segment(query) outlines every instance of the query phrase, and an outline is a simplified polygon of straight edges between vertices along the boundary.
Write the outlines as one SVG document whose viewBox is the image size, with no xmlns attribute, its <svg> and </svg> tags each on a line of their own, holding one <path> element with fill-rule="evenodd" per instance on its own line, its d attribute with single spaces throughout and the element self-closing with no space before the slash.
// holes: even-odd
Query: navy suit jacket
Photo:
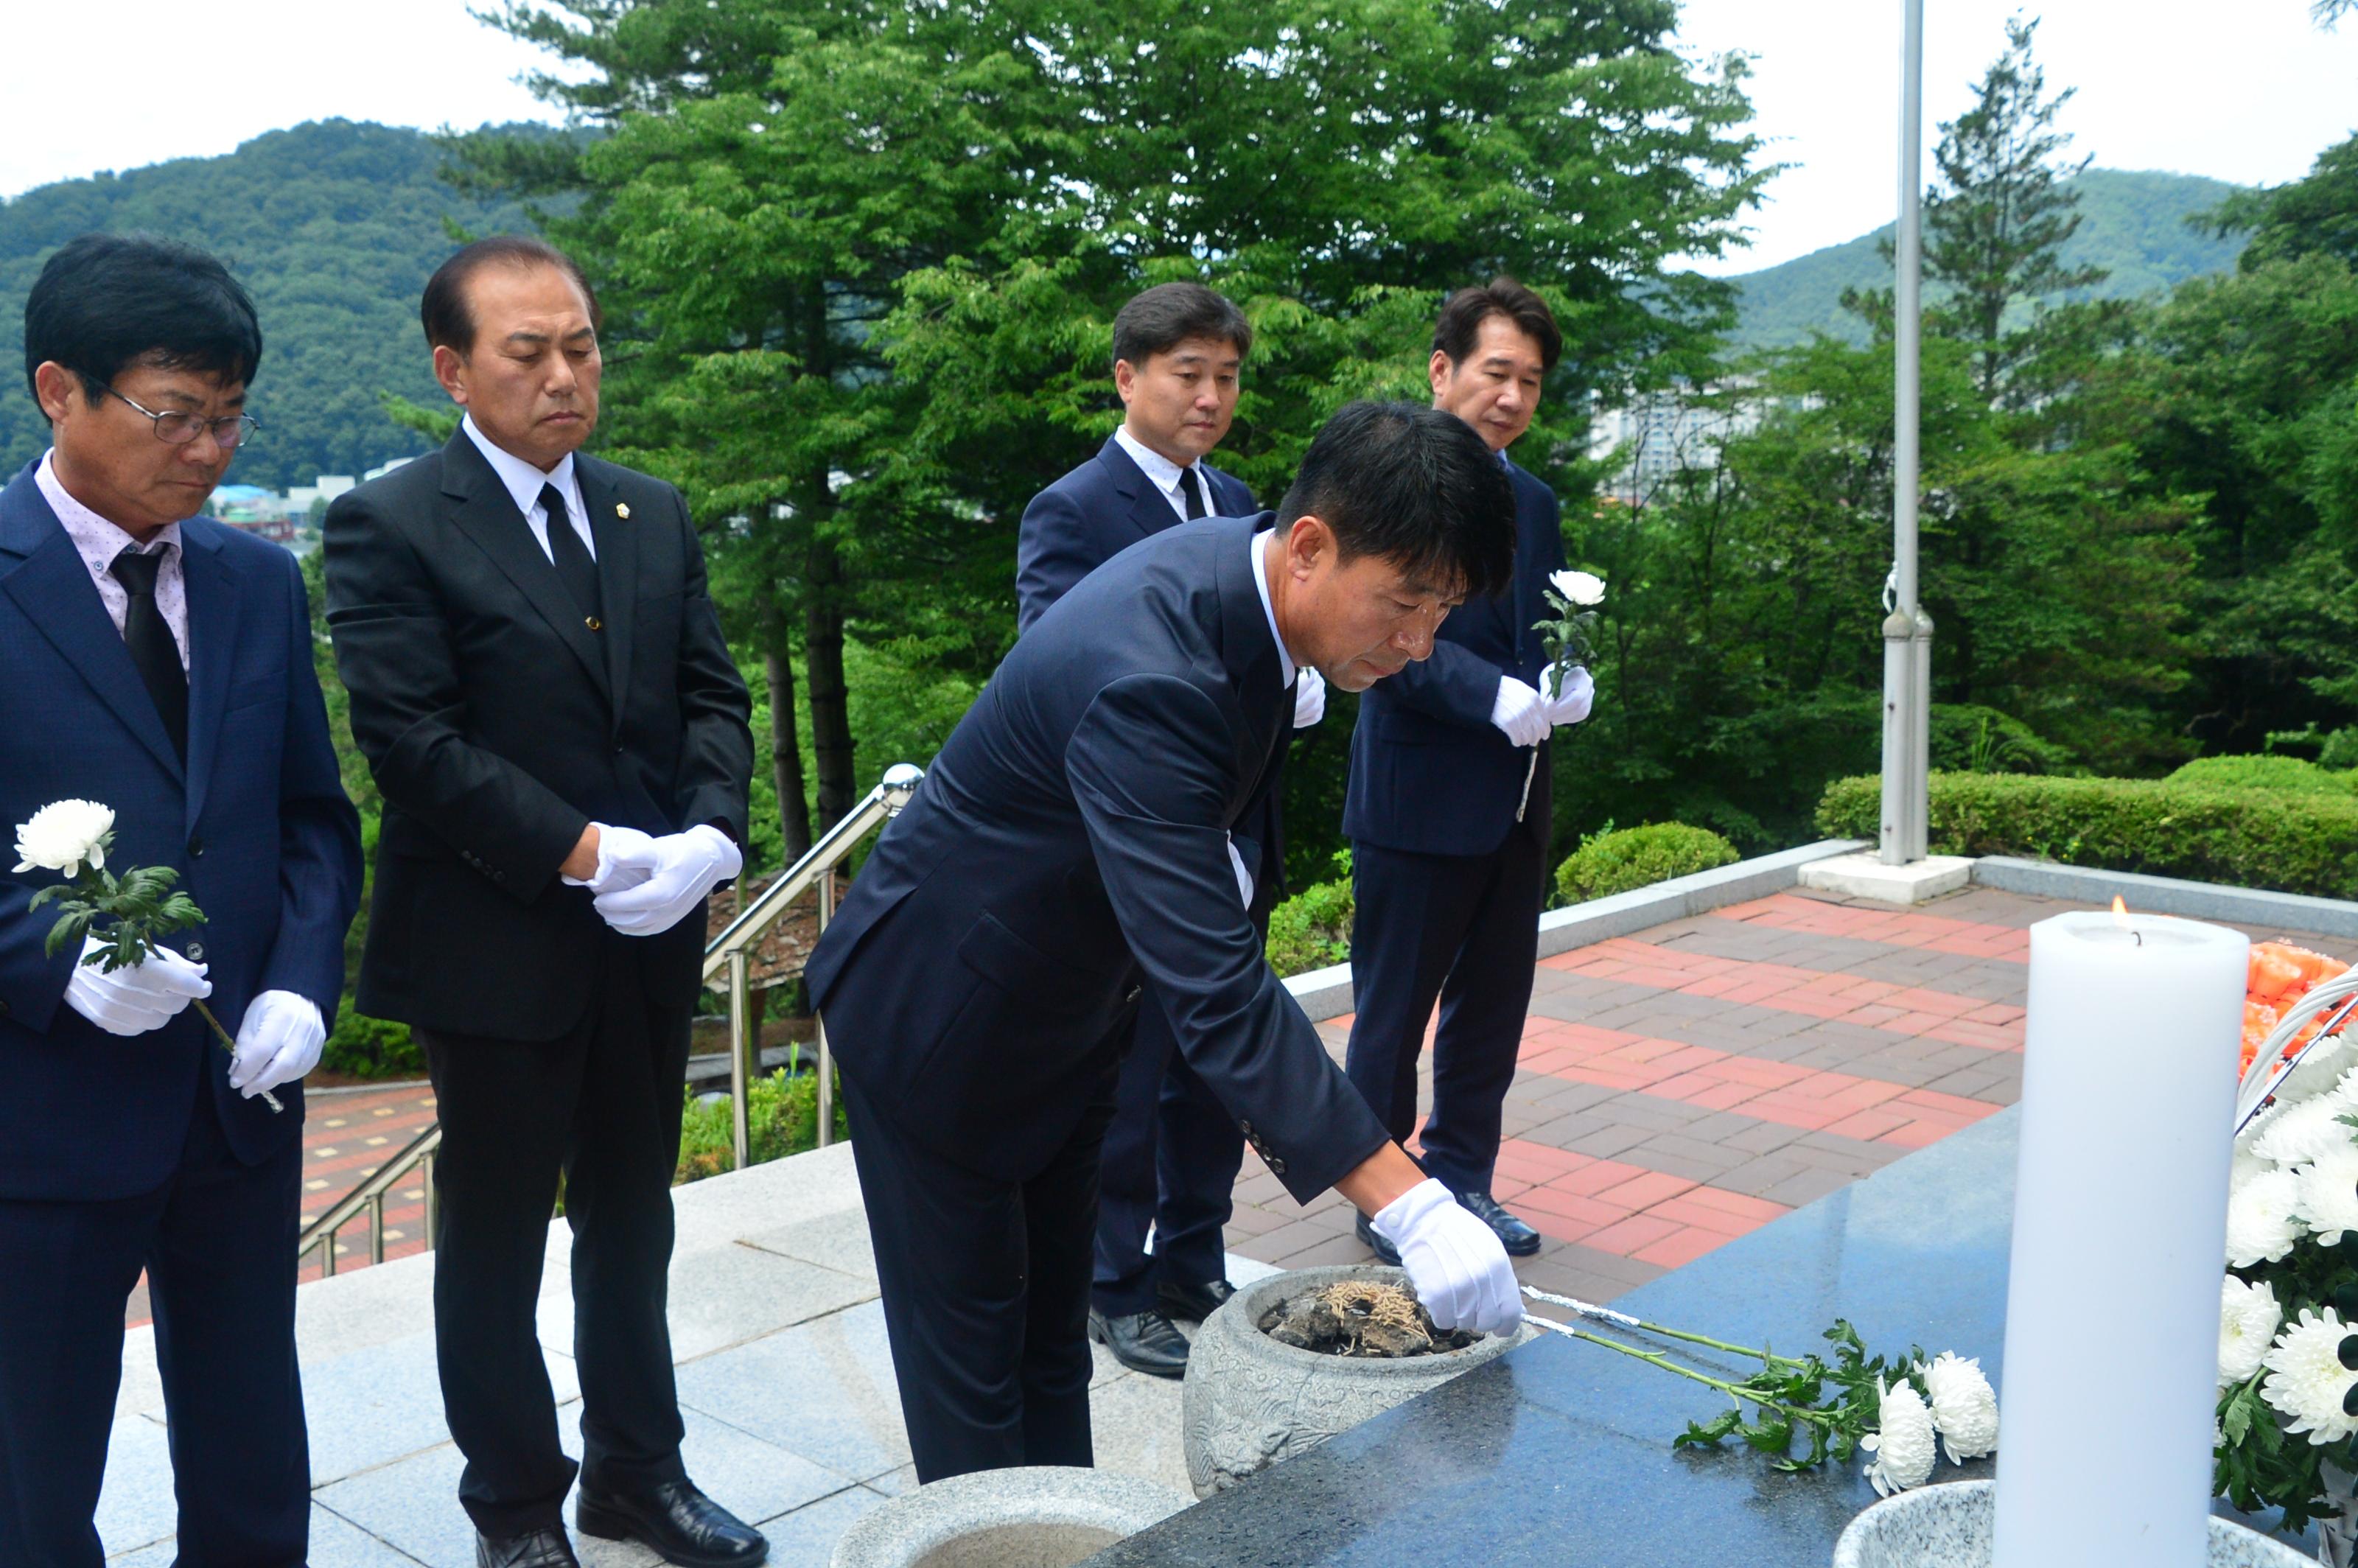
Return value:
<svg viewBox="0 0 2358 1568">
<path fill-rule="evenodd" d="M 1040 492 L 1026 507 L 1020 525 L 1018 557 L 1019 633 L 1029 630 L 1049 608 L 1092 571 L 1139 540 L 1167 530 L 1183 521 L 1118 439 L 1109 437 L 1098 453 Z M 1255 881 L 1255 908 L 1265 911 L 1285 894 L 1282 786 L 1273 780 L 1264 807 L 1237 827 L 1239 849 Z M 1208 515 L 1240 518 L 1260 512 L 1249 490 L 1241 481 L 1203 462 Z"/>
<path fill-rule="evenodd" d="M 29 464 L 0 493 L 0 833 L 12 844 L 15 827 L 43 805 L 70 796 L 102 802 L 116 813 L 111 868 L 170 865 L 207 921 L 166 940 L 209 965 L 212 1011 L 233 1034 L 253 996 L 277 989 L 309 998 L 332 1025 L 342 979 L 344 937 L 358 900 L 362 867 L 357 817 L 342 789 L 313 664 L 309 618 L 297 561 L 283 548 L 200 517 L 181 524 L 190 643 L 189 755 L 184 767 L 72 541 L 40 492 Z M 229 1057 L 192 1007 L 160 1030 L 126 1039 L 102 1031 L 62 1003 L 76 950 L 43 955 L 56 906 L 28 911 L 31 895 L 59 879 L 49 871 L 10 872 L 14 855 L 0 858 L 0 1198 L 107 1200 L 152 1192 L 175 1170 L 199 1092 L 211 1095 L 236 1155 L 254 1163 L 297 1140 L 303 1119 L 298 1087 L 278 1088 L 283 1116 L 228 1087 Z"/>
<path fill-rule="evenodd" d="M 1183 523 L 1130 546 L 1088 576 L 1022 636 L 866 862 L 805 971 L 839 1063 L 905 1135 L 985 1175 L 1014 1182 L 1044 1168 L 1093 1106 L 1109 1101 L 1145 975 L 1167 1012 L 1178 1047 L 1289 1189 L 1304 1200 L 1331 1185 L 1387 1140 L 1269 965 L 1238 895 L 1224 838 L 1256 804 L 1293 717 L 1248 554 L 1264 516 Z"/>
<path fill-rule="evenodd" d="M 1542 594 L 1552 573 L 1564 568 L 1557 499 L 1548 486 L 1508 461 L 1516 501 L 1517 543 L 1513 581 L 1508 593 L 1467 602 L 1449 614 L 1438 632 L 1431 658 L 1374 686 L 1362 698 L 1354 736 L 1344 824 L 1347 837 L 1390 849 L 1428 854 L 1467 856 L 1494 852 L 1515 824 L 1527 776 L 1532 781 L 1526 819 L 1546 827 L 1551 803 L 1546 744 L 1532 774 L 1529 749 L 1516 747 L 1489 721 L 1500 678 L 1509 675 L 1535 686 L 1547 664 L 1541 635 L 1531 628 L 1551 612 Z"/>
</svg>

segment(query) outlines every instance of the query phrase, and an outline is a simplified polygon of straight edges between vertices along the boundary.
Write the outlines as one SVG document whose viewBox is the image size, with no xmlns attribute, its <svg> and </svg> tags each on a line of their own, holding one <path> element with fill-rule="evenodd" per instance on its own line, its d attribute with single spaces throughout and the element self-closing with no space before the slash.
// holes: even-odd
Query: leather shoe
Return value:
<svg viewBox="0 0 2358 1568">
<path fill-rule="evenodd" d="M 1367 1216 L 1361 1214 L 1356 1217 L 1355 1231 L 1359 1240 L 1366 1246 L 1383 1262 L 1397 1267 L 1401 1265 L 1401 1257 L 1397 1248 L 1377 1232 Z"/>
<path fill-rule="evenodd" d="M 595 1496 L 584 1489 L 576 1499 L 576 1525 L 583 1534 L 603 1539 L 636 1541 L 681 1568 L 752 1568 L 766 1560 L 768 1546 L 765 1537 L 707 1497 L 690 1481 L 684 1478 L 658 1484 L 644 1492 Z"/>
<path fill-rule="evenodd" d="M 554 1526 L 514 1536 L 496 1537 L 477 1533 L 476 1562 L 478 1568 L 579 1568 L 578 1560 L 561 1526 Z"/>
<path fill-rule="evenodd" d="M 1189 1345 L 1165 1313 L 1151 1308 L 1139 1314 L 1109 1316 L 1092 1307 L 1088 1318 L 1088 1336 L 1092 1341 L 1105 1345 L 1121 1365 L 1143 1374 L 1177 1379 L 1184 1375 L 1189 1351 Z"/>
<path fill-rule="evenodd" d="M 1458 1194 L 1458 1203 L 1493 1229 L 1509 1256 L 1524 1257 L 1537 1254 L 1541 1243 L 1541 1233 L 1508 1211 L 1486 1192 Z"/>
<path fill-rule="evenodd" d="M 1183 1284 L 1167 1281 L 1159 1284 L 1158 1294 L 1168 1315 L 1178 1320 L 1201 1323 L 1236 1293 L 1234 1287 L 1223 1278 L 1197 1283 Z"/>
</svg>

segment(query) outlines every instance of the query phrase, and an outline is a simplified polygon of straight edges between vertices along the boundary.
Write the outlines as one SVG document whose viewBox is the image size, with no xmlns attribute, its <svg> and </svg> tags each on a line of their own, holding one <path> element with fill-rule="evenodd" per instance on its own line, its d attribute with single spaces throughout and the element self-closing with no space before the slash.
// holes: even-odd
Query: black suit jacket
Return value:
<svg viewBox="0 0 2358 1568">
<path fill-rule="evenodd" d="M 1542 596 L 1552 574 L 1564 567 L 1557 498 L 1541 481 L 1508 462 L 1516 502 L 1517 542 L 1513 580 L 1507 593 L 1466 602 L 1444 620 L 1431 658 L 1369 689 L 1361 701 L 1354 737 L 1344 825 L 1347 837 L 1387 848 L 1426 854 L 1468 856 L 1496 851 L 1514 826 L 1527 775 L 1531 780 L 1526 823 L 1536 822 L 1543 842 L 1552 803 L 1546 742 L 1533 774 L 1529 749 L 1516 747 L 1489 720 L 1502 676 L 1536 685 L 1547 663 L 1542 636 L 1532 627 L 1551 611 Z"/>
<path fill-rule="evenodd" d="M 441 450 L 338 498 L 323 524 L 329 618 L 353 729 L 384 800 L 368 935 L 355 1001 L 362 1011 L 438 1031 L 522 1040 L 551 1039 L 573 1026 L 586 1007 L 604 928 L 586 891 L 561 883 L 557 871 L 592 819 L 661 835 L 708 821 L 743 839 L 752 762 L 750 702 L 708 597 L 701 552 L 683 497 L 668 483 L 579 455 L 576 469 L 596 545 L 603 629 L 588 626 L 496 473 L 462 429 Z M 653 998 L 685 1007 L 698 989 L 705 923 L 699 911 L 640 947 Z"/>
<path fill-rule="evenodd" d="M 1290 1190 L 1303 1200 L 1333 1184 L 1387 1140 L 1269 965 L 1238 894 L 1224 837 L 1255 806 L 1291 719 L 1291 703 L 1247 554 L 1263 517 L 1184 523 L 1131 546 L 1092 573 L 1026 632 L 957 727 L 909 805 L 882 835 L 806 970 L 842 1066 L 907 1136 L 985 1175 L 1020 1181 L 1041 1170 L 1111 1086 L 1145 976 L 1151 977 L 1180 1049 Z"/>
<path fill-rule="evenodd" d="M 1182 520 L 1120 443 L 1109 436 L 1098 453 L 1036 495 L 1024 510 L 1020 527 L 1018 561 L 1019 633 L 1028 631 L 1053 604 L 1092 571 L 1132 544 L 1174 526 Z M 1261 806 L 1238 826 L 1239 851 L 1254 876 L 1256 911 L 1263 914 L 1285 895 L 1282 760 Z M 1203 462 L 1209 515 L 1230 517 L 1250 516 L 1260 510 L 1244 482 Z"/>
</svg>

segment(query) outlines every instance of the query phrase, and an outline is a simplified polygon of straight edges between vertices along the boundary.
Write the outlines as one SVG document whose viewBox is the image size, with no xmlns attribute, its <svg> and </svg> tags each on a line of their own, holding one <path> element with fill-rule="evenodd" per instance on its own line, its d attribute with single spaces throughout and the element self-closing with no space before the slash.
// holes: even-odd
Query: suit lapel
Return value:
<svg viewBox="0 0 2358 1568">
<path fill-rule="evenodd" d="M 189 784 L 186 792 L 189 826 L 200 820 L 215 757 L 238 637 L 241 609 L 235 580 L 221 555 L 219 540 L 211 536 L 205 524 L 194 523 L 182 527 L 181 562 L 189 624 L 190 684 Z"/>
<path fill-rule="evenodd" d="M 1287 688 L 1280 683 L 1282 667 L 1252 573 L 1260 568 L 1247 544 L 1253 533 L 1249 521 L 1216 530 L 1214 575 L 1219 589 L 1221 656 L 1232 677 L 1246 722 L 1239 742 L 1239 779 L 1247 787 L 1238 801 L 1248 801 L 1266 773 L 1284 731 Z"/>
<path fill-rule="evenodd" d="M 610 692 L 619 694 L 629 690 L 638 573 L 638 520 L 623 517 L 610 469 L 600 461 L 576 457 L 576 472 L 593 535 L 603 613 L 603 641 Z M 616 733 L 622 722 L 622 702 L 611 703 Z"/>
<path fill-rule="evenodd" d="M 1180 519 L 1129 453 L 1111 437 L 1100 449 L 1098 460 L 1107 471 L 1116 490 L 1128 503 L 1130 522 L 1140 538 L 1146 537 L 1175 524 Z"/>
<path fill-rule="evenodd" d="M 124 725 L 178 780 L 186 778 L 184 766 L 79 553 L 38 491 L 28 466 L 0 496 L 0 587 Z M 6 569 L 10 554 L 23 557 L 13 570 Z"/>
<path fill-rule="evenodd" d="M 494 563 L 572 652 L 601 692 L 611 697 L 600 634 L 592 633 L 517 509 L 511 495 L 463 429 L 454 434 L 444 453 L 443 485 L 454 522 Z"/>
</svg>

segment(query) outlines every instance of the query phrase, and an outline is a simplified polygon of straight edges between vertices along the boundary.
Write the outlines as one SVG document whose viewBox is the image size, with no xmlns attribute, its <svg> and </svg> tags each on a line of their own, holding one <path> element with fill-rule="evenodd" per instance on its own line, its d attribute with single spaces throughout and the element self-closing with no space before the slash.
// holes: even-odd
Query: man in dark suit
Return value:
<svg viewBox="0 0 2358 1568">
<path fill-rule="evenodd" d="M 444 449 L 338 498 L 324 524 L 330 619 L 359 742 L 385 801 L 358 1005 L 416 1029 L 438 1095 L 442 1235 L 434 1281 L 438 1355 L 449 1425 L 468 1463 L 460 1488 L 486 1568 L 573 1563 L 559 1509 L 577 1468 L 562 1450 L 533 1311 L 560 1171 L 570 1227 L 584 1448 L 576 1522 L 587 1534 L 640 1540 L 673 1563 L 729 1568 L 762 1560 L 764 1540 L 700 1492 L 684 1473 L 665 1300 L 690 1014 L 699 986 L 707 893 L 740 871 L 752 759 L 749 698 L 720 632 L 692 521 L 677 491 L 652 478 L 575 453 L 596 424 L 600 367 L 595 297 L 571 261 L 537 241 L 504 237 L 467 246 L 428 281 L 421 311 L 438 380 L 468 414 Z"/>
<path fill-rule="evenodd" d="M 27 905 L 67 870 L 25 835 L 0 862 L 0 1561 L 15 1568 L 97 1568 L 105 1554 L 93 1523 L 122 1367 L 125 1301 L 146 1269 L 171 1434 L 181 1563 L 300 1568 L 308 1544 L 309 1465 L 293 1335 L 303 1076 L 317 1061 L 342 986 L 342 941 L 359 896 L 359 822 L 342 790 L 313 665 L 308 611 L 297 560 L 282 548 L 196 515 L 254 426 L 243 406 L 263 345 L 251 301 L 218 262 L 192 248 L 139 237 L 85 236 L 50 257 L 26 302 L 26 370 L 54 444 L 0 492 L 0 827 L 14 831 L 50 802 L 84 799 L 113 809 L 109 869 L 170 866 L 206 917 L 135 966 L 106 975 L 81 963 L 86 944 L 44 952 L 58 911 Z M 188 1004 L 200 998 L 238 1041 L 233 1055 Z"/>
<path fill-rule="evenodd" d="M 1177 282 L 1150 287 L 1123 306 L 1114 320 L 1115 385 L 1126 409 L 1122 424 L 1096 455 L 1042 492 L 1025 509 L 1019 536 L 1019 628 L 1027 629 L 1090 571 L 1137 540 L 1205 515 L 1248 516 L 1260 511 L 1245 484 L 1203 460 L 1230 427 L 1252 328 L 1234 304 L 1202 284 Z M 1151 989 L 1141 1004 L 1102 1152 L 1090 1334 L 1129 1368 L 1172 1379 L 1184 1375 L 1189 1345 L 1172 1319 L 1201 1320 L 1234 1292 L 1226 1279 L 1224 1232 L 1245 1144 L 1231 1117 L 1176 1051 L 1166 1014 Z M 1282 896 L 1282 747 L 1256 818 L 1238 827 L 1238 852 L 1252 884 L 1251 914 L 1265 936 L 1269 912 Z M 1314 670 L 1301 672 L 1294 725 L 1313 724 L 1324 712 L 1324 682 Z"/>
<path fill-rule="evenodd" d="M 1412 406 L 1353 404 L 1316 437 L 1278 514 L 1184 523 L 1136 544 L 1083 579 L 1019 640 L 871 856 L 806 970 L 839 1061 L 910 1444 L 921 1481 L 998 1465 L 1090 1463 L 1087 1325 L 1098 1151 L 1144 981 L 1152 983 L 1182 1054 L 1297 1199 L 1335 1186 L 1393 1238 L 1436 1321 L 1498 1332 L 1520 1321 L 1512 1272 L 1495 1238 L 1388 1140 L 1265 961 L 1231 835 L 1252 816 L 1291 720 L 1298 666 L 1356 691 L 1425 655 L 1447 606 L 1509 576 L 1512 498 L 1501 472 L 1463 423 Z"/>
<path fill-rule="evenodd" d="M 1355 921 L 1351 952 L 1356 1009 L 1346 1070 L 1394 1139 L 1406 1142 L 1417 1127 L 1417 1063 L 1437 997 L 1442 1011 L 1434 1045 L 1433 1108 L 1422 1131 L 1421 1162 L 1519 1257 L 1537 1252 L 1541 1237 L 1490 1195 L 1505 1094 L 1511 1082 L 1532 981 L 1550 830 L 1549 732 L 1586 718 L 1593 690 L 1585 670 L 1568 671 L 1561 697 L 1541 687 L 1547 659 L 1535 623 L 1552 613 L 1541 594 L 1564 561 L 1554 494 L 1504 454 L 1532 420 L 1544 375 L 1561 355 L 1562 337 L 1544 301 L 1504 277 L 1453 295 L 1439 316 L 1429 366 L 1434 407 L 1461 418 L 1479 434 L 1514 485 L 1517 544 L 1513 580 L 1497 594 L 1473 599 L 1443 627 L 1431 659 L 1370 693 L 1356 725 L 1344 827 L 1353 845 Z M 1396 1249 L 1362 1220 L 1360 1238 L 1390 1261 Z"/>
</svg>

